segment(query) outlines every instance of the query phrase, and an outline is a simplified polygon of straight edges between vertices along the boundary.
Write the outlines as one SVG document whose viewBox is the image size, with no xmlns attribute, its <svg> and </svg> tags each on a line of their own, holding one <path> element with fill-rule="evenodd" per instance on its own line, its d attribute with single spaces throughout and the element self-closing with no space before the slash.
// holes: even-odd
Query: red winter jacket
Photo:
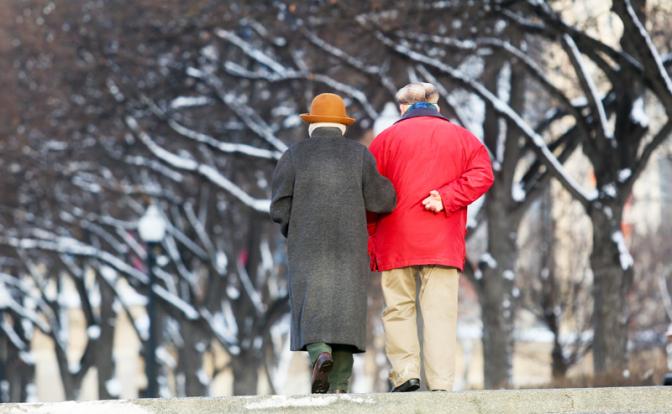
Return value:
<svg viewBox="0 0 672 414">
<path fill-rule="evenodd" d="M 370 150 L 376 159 L 379 171 L 393 183 L 397 193 L 397 207 L 391 214 L 376 216 L 369 213 L 369 246 L 372 270 L 382 271 L 417 265 L 441 265 L 463 269 L 465 257 L 465 241 L 467 218 L 467 206 L 485 193 L 491 186 L 494 179 L 489 155 L 484 145 L 467 130 L 452 123 L 431 108 L 410 109 L 403 118 L 377 136 L 370 146 Z M 432 190 L 439 190 L 445 211 L 437 213 L 426 210 L 422 203 Z"/>
</svg>

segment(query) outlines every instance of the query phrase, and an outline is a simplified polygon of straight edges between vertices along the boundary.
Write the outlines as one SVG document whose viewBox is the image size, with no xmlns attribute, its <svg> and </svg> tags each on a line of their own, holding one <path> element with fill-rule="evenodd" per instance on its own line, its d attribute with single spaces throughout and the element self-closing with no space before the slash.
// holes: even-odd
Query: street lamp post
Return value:
<svg viewBox="0 0 672 414">
<path fill-rule="evenodd" d="M 159 396 L 158 377 L 158 365 L 156 357 L 156 353 L 158 344 L 158 327 L 156 315 L 156 297 L 154 289 L 156 278 L 154 270 L 155 260 L 154 250 L 163 239 L 165 235 L 166 225 L 164 220 L 158 208 L 152 204 L 147 209 L 145 213 L 138 223 L 138 230 L 141 238 L 144 242 L 146 246 L 146 265 L 149 278 L 149 291 L 147 305 L 146 309 L 149 322 L 149 336 L 147 344 L 147 351 L 145 357 L 145 372 L 147 379 L 147 386 L 145 392 L 145 397 L 155 398 Z"/>
</svg>

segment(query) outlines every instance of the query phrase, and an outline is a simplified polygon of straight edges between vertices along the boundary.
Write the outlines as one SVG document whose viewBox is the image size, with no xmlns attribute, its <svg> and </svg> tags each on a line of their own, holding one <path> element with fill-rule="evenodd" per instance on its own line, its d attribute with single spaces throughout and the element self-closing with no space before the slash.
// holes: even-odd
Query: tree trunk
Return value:
<svg viewBox="0 0 672 414">
<path fill-rule="evenodd" d="M 232 360 L 231 364 L 233 372 L 233 395 L 256 395 L 258 388 L 258 379 L 260 366 L 262 359 L 261 355 L 250 351 L 244 351 Z"/>
<path fill-rule="evenodd" d="M 632 261 L 625 246 L 620 228 L 621 210 L 616 211 L 612 205 L 613 214 L 607 216 L 602 209 L 594 209 L 591 215 L 593 226 L 593 247 L 590 259 L 594 280 L 593 284 L 594 308 L 594 332 L 593 351 L 594 371 L 596 375 L 613 374 L 622 375 L 627 366 L 627 346 L 628 334 L 627 329 L 628 313 L 626 295 L 632 283 L 633 275 Z"/>
<path fill-rule="evenodd" d="M 99 289 L 101 298 L 100 309 L 100 336 L 96 346 L 95 355 L 95 362 L 97 369 L 98 391 L 99 399 L 115 399 L 119 397 L 119 392 L 115 378 L 115 362 L 113 354 L 115 329 L 116 323 L 116 314 L 113 308 L 115 297 L 113 289 L 108 285 L 106 281 L 99 282 Z"/>
<path fill-rule="evenodd" d="M 209 381 L 204 377 L 203 362 L 203 353 L 205 346 L 206 340 L 202 338 L 198 329 L 189 324 L 184 324 L 182 328 L 182 334 L 184 341 L 183 346 L 179 348 L 179 365 L 178 369 L 183 373 L 185 381 L 184 386 L 184 393 L 186 397 L 203 396 L 209 395 Z"/>
<path fill-rule="evenodd" d="M 565 379 L 569 368 L 569 365 L 564 357 L 562 345 L 560 344 L 558 335 L 554 333 L 554 339 L 552 353 L 551 352 L 552 360 L 552 378 L 556 381 Z"/>
<path fill-rule="evenodd" d="M 542 254 L 540 279 L 541 283 L 540 303 L 543 314 L 542 321 L 553 335 L 553 345 L 551 356 L 552 380 L 557 381 L 564 380 L 569 368 L 569 363 L 565 357 L 560 339 L 561 314 L 556 311 L 562 309 L 561 291 L 556 280 L 555 245 L 556 224 L 553 215 L 553 201 L 550 185 L 544 192 L 541 202 L 541 256 Z"/>
<path fill-rule="evenodd" d="M 11 346 L 8 350 L 7 376 L 6 378 L 7 396 L 10 402 L 25 402 L 34 397 L 33 393 L 35 392 L 34 384 L 35 376 L 35 367 L 33 363 L 28 363 L 23 360 L 18 350 Z"/>
<path fill-rule="evenodd" d="M 511 386 L 512 378 L 512 358 L 514 347 L 514 339 L 515 299 L 513 293 L 514 286 L 515 266 L 517 257 L 516 234 L 520 220 L 516 217 L 506 217 L 506 209 L 502 208 L 502 204 L 495 201 L 497 197 L 493 193 L 494 197 L 487 203 L 488 223 L 488 253 L 491 257 L 484 257 L 478 264 L 483 276 L 478 281 L 483 327 L 484 386 L 488 389 L 506 388 Z"/>
</svg>

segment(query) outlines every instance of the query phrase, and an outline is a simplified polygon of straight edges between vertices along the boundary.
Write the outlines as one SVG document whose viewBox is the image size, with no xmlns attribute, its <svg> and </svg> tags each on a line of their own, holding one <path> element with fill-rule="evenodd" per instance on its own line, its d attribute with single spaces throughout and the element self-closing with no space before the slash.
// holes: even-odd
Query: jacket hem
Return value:
<svg viewBox="0 0 672 414">
<path fill-rule="evenodd" d="M 436 265 L 456 268 L 462 273 L 464 266 L 464 260 L 459 261 L 443 258 L 419 258 L 417 259 L 413 259 L 388 263 L 381 265 L 380 260 L 376 260 L 376 271 L 387 271 L 406 267 L 417 266 L 427 266 Z"/>
</svg>

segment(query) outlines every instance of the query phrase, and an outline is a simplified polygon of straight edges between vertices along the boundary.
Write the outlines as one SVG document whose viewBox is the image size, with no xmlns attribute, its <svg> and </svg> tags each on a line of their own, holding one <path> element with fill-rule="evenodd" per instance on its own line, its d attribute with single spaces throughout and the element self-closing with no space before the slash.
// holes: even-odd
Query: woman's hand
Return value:
<svg viewBox="0 0 672 414">
<path fill-rule="evenodd" d="M 426 210 L 431 211 L 435 213 L 439 213 L 444 209 L 442 200 L 440 194 L 437 190 L 431 190 L 429 196 L 425 199 L 424 199 L 422 203 Z"/>
</svg>

